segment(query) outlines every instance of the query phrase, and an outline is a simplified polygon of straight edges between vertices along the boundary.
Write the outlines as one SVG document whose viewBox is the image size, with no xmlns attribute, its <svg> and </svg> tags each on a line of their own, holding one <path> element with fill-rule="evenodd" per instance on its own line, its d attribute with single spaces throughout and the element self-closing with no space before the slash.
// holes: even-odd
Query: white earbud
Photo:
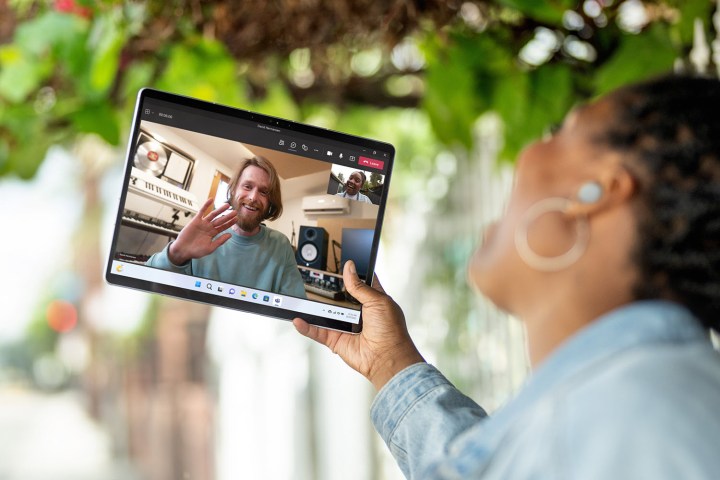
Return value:
<svg viewBox="0 0 720 480">
<path fill-rule="evenodd" d="M 590 181 L 583 184 L 578 191 L 577 196 L 579 202 L 586 204 L 591 204 L 599 201 L 603 194 L 603 188 L 598 182 L 594 181 Z"/>
</svg>

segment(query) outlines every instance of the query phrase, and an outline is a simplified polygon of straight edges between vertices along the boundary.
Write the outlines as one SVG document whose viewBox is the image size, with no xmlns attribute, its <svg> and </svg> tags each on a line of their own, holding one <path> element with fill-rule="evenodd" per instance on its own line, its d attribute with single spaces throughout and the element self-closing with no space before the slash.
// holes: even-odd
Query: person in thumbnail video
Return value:
<svg viewBox="0 0 720 480">
<path fill-rule="evenodd" d="M 345 184 L 345 189 L 342 193 L 338 193 L 337 195 L 343 197 L 366 203 L 372 203 L 368 197 L 360 192 L 360 191 L 366 180 L 365 172 L 359 171 L 354 171 L 349 177 Z"/>
<path fill-rule="evenodd" d="M 228 188 L 228 202 L 204 216 L 205 211 L 212 205 L 213 199 L 208 199 L 197 214 L 180 232 L 176 240 L 168 244 L 162 251 L 155 254 L 147 261 L 147 265 L 162 269 L 302 298 L 306 298 L 303 280 L 297 266 L 293 250 L 287 237 L 281 233 L 266 227 L 262 221 L 279 219 L 283 210 L 279 177 L 273 165 L 260 155 L 243 161 Z"/>
</svg>

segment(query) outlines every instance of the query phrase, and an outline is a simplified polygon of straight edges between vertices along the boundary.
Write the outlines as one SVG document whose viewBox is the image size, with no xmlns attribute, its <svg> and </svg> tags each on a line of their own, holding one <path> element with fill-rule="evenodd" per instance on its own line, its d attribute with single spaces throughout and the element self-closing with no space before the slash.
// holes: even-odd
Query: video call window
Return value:
<svg viewBox="0 0 720 480">
<path fill-rule="evenodd" d="M 384 175 L 374 171 L 368 171 L 361 168 L 356 168 L 339 165 L 333 165 L 327 191 L 331 195 L 336 195 L 358 201 L 365 201 L 377 205 L 380 203 L 384 189 Z"/>
<path fill-rule="evenodd" d="M 359 271 L 366 271 L 385 181 L 383 174 L 371 169 L 354 168 L 274 149 L 254 145 L 251 140 L 240 142 L 143 120 L 140 125 L 141 133 L 134 148 L 132 171 L 122 212 L 122 222 L 113 254 L 113 259 L 165 269 L 180 267 L 177 272 L 236 285 L 239 290 L 248 288 L 332 303 L 359 310 L 359 306 L 344 294 L 340 267 L 349 257 L 356 261 Z M 282 215 L 262 221 L 263 245 L 255 245 L 240 236 L 234 236 L 215 252 L 221 255 L 216 263 L 192 260 L 180 266 L 169 265 L 166 259 L 168 246 L 196 215 L 206 215 L 226 202 L 231 182 L 244 160 L 256 157 L 265 158 L 277 175 L 282 203 Z M 236 260 L 235 252 L 257 252 L 247 263 L 247 268 L 256 272 L 249 276 L 233 276 L 246 265 Z M 213 198 L 212 205 L 203 213 L 200 209 L 207 198 Z M 347 232 L 365 232 L 362 242 Z M 325 209 L 316 206 L 328 204 Z"/>
</svg>

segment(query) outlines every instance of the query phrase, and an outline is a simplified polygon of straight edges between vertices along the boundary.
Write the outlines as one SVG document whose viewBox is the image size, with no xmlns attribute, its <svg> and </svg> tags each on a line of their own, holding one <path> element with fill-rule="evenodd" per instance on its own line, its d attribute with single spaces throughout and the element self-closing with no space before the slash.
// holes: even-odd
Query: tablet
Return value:
<svg viewBox="0 0 720 480">
<path fill-rule="evenodd" d="M 142 89 L 138 95 L 128 147 L 113 236 L 104 277 L 112 284 L 282 319 L 300 317 L 317 326 L 355 333 L 362 331 L 361 307 L 345 290 L 342 277 L 343 263 L 352 259 L 362 280 L 371 284 L 394 158 L 393 145 L 253 112 L 233 108 L 152 89 Z"/>
</svg>

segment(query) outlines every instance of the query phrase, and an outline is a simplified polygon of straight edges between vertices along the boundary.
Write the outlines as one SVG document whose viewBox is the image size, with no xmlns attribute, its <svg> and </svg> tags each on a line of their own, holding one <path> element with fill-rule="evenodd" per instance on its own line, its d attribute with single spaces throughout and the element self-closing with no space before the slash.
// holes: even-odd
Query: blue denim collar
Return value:
<svg viewBox="0 0 720 480">
<path fill-rule="evenodd" d="M 684 343 L 709 340 L 707 333 L 696 319 L 685 307 L 672 302 L 655 300 L 634 302 L 605 314 L 571 337 L 540 364 L 530 376 L 516 397 L 496 412 L 491 422 L 483 422 L 483 434 L 474 437 L 490 448 L 506 433 L 510 423 L 518 420 L 524 411 L 537 403 L 541 398 L 555 387 L 586 371 L 596 364 L 625 350 L 644 345 L 668 343 Z M 479 443 L 475 443 L 472 448 L 477 449 Z"/>
</svg>

